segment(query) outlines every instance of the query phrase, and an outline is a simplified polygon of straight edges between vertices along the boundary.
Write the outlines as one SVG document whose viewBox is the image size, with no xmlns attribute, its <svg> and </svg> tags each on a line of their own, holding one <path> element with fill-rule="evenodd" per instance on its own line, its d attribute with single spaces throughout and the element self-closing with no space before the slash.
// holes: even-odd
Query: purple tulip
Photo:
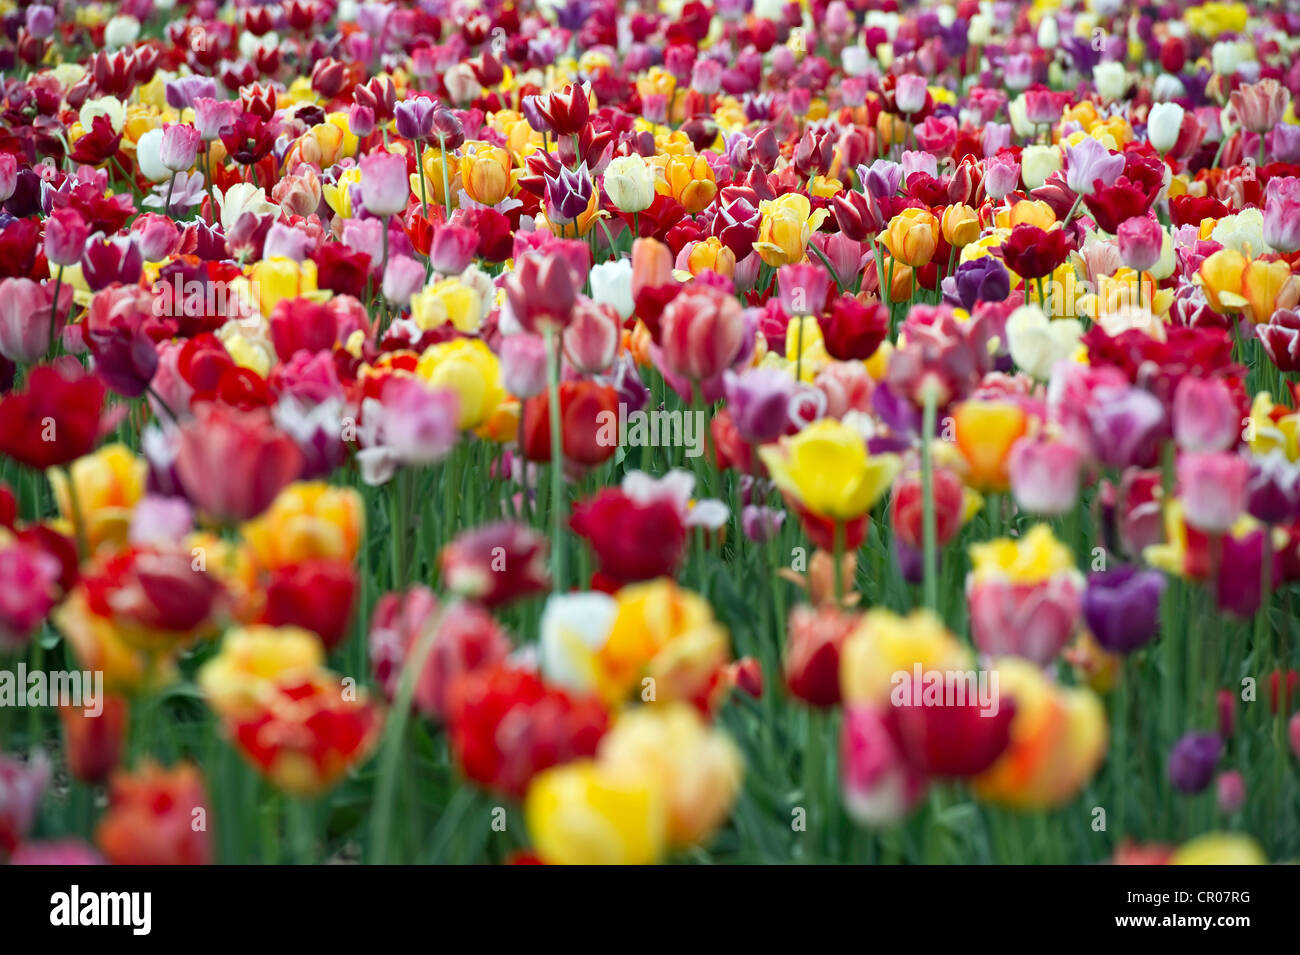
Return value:
<svg viewBox="0 0 1300 955">
<path fill-rule="evenodd" d="M 1120 388 L 1099 388 L 1095 394 L 1096 404 L 1089 410 L 1089 421 L 1099 459 L 1104 466 L 1121 469 L 1134 465 L 1146 467 L 1155 464 L 1159 441 L 1165 435 L 1166 417 L 1163 404 L 1152 394 L 1136 387 Z"/>
<path fill-rule="evenodd" d="M 749 443 L 760 444 L 772 441 L 784 434 L 790 423 L 790 407 L 794 392 L 794 382 L 786 372 L 772 368 L 754 368 L 738 374 L 730 371 L 724 372 L 724 384 L 728 406 L 739 435 Z"/>
<path fill-rule="evenodd" d="M 1115 653 L 1131 653 L 1148 643 L 1156 633 L 1159 621 L 1160 601 L 1167 583 L 1162 572 L 1121 565 L 1111 570 L 1090 574 L 1083 599 L 1082 610 L 1089 629 L 1096 641 L 1106 650 Z"/>
<path fill-rule="evenodd" d="M 1250 472 L 1247 483 L 1247 510 L 1252 516 L 1266 524 L 1275 525 L 1289 523 L 1300 516 L 1300 466 L 1288 460 L 1280 450 L 1275 450 L 1264 456 L 1253 456 L 1250 460 Z"/>
<path fill-rule="evenodd" d="M 1203 732 L 1189 732 L 1179 739 L 1171 751 L 1168 762 L 1168 776 L 1174 787 L 1183 793 L 1194 794 L 1203 791 L 1212 781 L 1222 747 L 1221 739 L 1217 733 Z"/>
<path fill-rule="evenodd" d="M 1067 182 L 1070 189 L 1079 195 L 1091 195 L 1098 180 L 1104 186 L 1112 185 L 1125 169 L 1125 159 L 1123 155 L 1112 152 L 1098 140 L 1091 137 L 1085 137 L 1077 146 L 1065 146 Z"/>
<path fill-rule="evenodd" d="M 576 171 L 562 167 L 555 178 L 545 174 L 546 190 L 546 204 L 548 215 L 557 223 L 570 223 L 587 211 L 594 187 L 590 174 L 584 162 Z"/>
</svg>

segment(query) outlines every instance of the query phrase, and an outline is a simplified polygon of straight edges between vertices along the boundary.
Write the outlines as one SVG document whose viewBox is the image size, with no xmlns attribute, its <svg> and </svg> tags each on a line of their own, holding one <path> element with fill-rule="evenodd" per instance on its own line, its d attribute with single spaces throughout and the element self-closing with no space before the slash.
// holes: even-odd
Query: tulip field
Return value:
<svg viewBox="0 0 1300 955">
<path fill-rule="evenodd" d="M 1300 861 L 1300 17 L 1294 4 L 1088 0 L 120 0 L 0 0 L 0 864 L 1266 864 Z"/>
</svg>

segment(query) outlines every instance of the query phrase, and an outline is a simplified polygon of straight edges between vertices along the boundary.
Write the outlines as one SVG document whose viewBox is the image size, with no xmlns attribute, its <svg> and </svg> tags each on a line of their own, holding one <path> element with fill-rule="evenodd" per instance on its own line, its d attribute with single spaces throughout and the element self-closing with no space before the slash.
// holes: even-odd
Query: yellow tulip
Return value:
<svg viewBox="0 0 1300 955">
<path fill-rule="evenodd" d="M 509 195 L 514 185 L 511 156 L 505 149 L 488 144 L 471 142 L 465 144 L 465 154 L 460 161 L 461 183 L 467 195 L 476 202 L 489 206 L 495 206 Z M 440 160 L 437 171 L 440 177 Z"/>
<path fill-rule="evenodd" d="M 740 790 L 743 774 L 743 760 L 733 741 L 722 730 L 708 725 L 693 706 L 679 702 L 640 707 L 621 717 L 600 743 L 597 758 L 601 765 L 630 776 L 641 770 L 654 776 L 667 797 L 667 834 L 670 845 L 681 849 L 707 840 L 725 821 Z"/>
<path fill-rule="evenodd" d="M 968 466 L 967 483 L 980 492 L 1006 492 L 1010 486 L 1008 464 L 1011 448 L 1028 431 L 1029 419 L 1021 405 L 1008 401 L 988 401 L 970 400 L 960 404 L 952 415 L 955 441 Z"/>
<path fill-rule="evenodd" d="M 1170 865 L 1267 865 L 1268 860 L 1262 848 L 1251 836 L 1241 833 L 1210 832 L 1194 838 L 1175 851 L 1168 861 Z"/>
<path fill-rule="evenodd" d="M 209 704 L 222 716 L 240 713 L 259 701 L 280 678 L 298 674 L 308 674 L 325 666 L 325 654 L 323 646 L 315 634 L 296 626 L 276 627 L 256 625 L 229 631 L 223 639 L 220 651 L 199 669 L 197 681 Z"/>
<path fill-rule="evenodd" d="M 1020 584 L 1033 584 L 1045 581 L 1060 573 L 1077 573 L 1074 557 L 1069 548 L 1055 538 L 1049 526 L 1045 524 L 1037 524 L 1019 538 L 1002 538 L 974 544 L 970 546 L 971 583 L 993 578 Z"/>
<path fill-rule="evenodd" d="M 241 532 L 259 565 L 268 570 L 316 558 L 326 558 L 350 561 L 355 558 L 364 528 L 364 505 L 359 494 L 354 489 L 332 486 L 324 482 L 294 482 L 281 491 L 266 512 L 242 526 Z"/>
<path fill-rule="evenodd" d="M 666 848 L 668 806 L 666 793 L 648 772 L 631 773 L 607 768 L 592 760 L 580 760 L 539 773 L 531 782 L 524 803 L 525 823 L 537 854 L 548 864 L 650 864 L 659 861 Z"/>
<path fill-rule="evenodd" d="M 73 462 L 65 473 L 62 468 L 52 468 L 47 473 L 60 514 L 64 518 L 69 533 L 73 532 L 73 522 L 79 519 L 91 552 L 106 544 L 118 547 L 125 546 L 132 512 L 144 492 L 147 464 L 123 444 L 115 443 L 103 447 Z M 75 489 L 75 497 L 69 492 Z"/>
<path fill-rule="evenodd" d="M 723 276 L 731 277 L 734 273 L 736 265 L 735 254 L 715 236 L 711 236 L 695 244 L 688 256 L 688 269 L 693 276 L 707 270 L 711 270 Z"/>
<path fill-rule="evenodd" d="M 499 362 L 496 356 L 483 341 L 476 339 L 456 339 L 430 346 L 419 359 L 415 374 L 433 387 L 450 389 L 458 395 L 460 410 L 459 427 L 469 429 L 477 427 L 489 418 L 506 396 Z"/>
<path fill-rule="evenodd" d="M 978 215 L 970 206 L 959 203 L 945 208 L 941 218 L 941 227 L 944 238 L 952 247 L 961 248 L 976 240 L 980 235 L 981 227 Z"/>
<path fill-rule="evenodd" d="M 932 612 L 917 610 L 903 618 L 888 610 L 877 609 L 867 612 L 842 646 L 840 670 L 841 694 L 846 704 L 887 705 L 896 683 L 896 674 L 904 673 L 911 677 L 917 664 L 923 672 L 942 671 L 963 671 L 972 667 L 970 650 L 954 636 Z"/>
<path fill-rule="evenodd" d="M 259 310 L 263 316 L 270 316 L 278 301 L 310 295 L 318 292 L 316 263 L 309 259 L 300 263 L 286 257 L 277 256 L 259 261 L 249 268 L 249 279 L 256 293 Z"/>
<path fill-rule="evenodd" d="M 1213 253 L 1203 261 L 1195 277 L 1195 283 L 1201 286 L 1212 309 L 1222 314 L 1239 312 L 1250 303 L 1241 294 L 1244 274 L 1248 261 L 1242 253 L 1230 248 L 1224 248 Z"/>
<path fill-rule="evenodd" d="M 616 613 L 606 642 L 593 653 L 591 660 L 575 663 L 581 669 L 590 671 L 597 691 L 610 706 L 626 698 L 635 686 L 653 701 L 692 700 L 711 688 L 714 675 L 726 663 L 729 652 L 727 631 L 715 620 L 709 603 L 701 597 L 666 578 L 624 587 L 616 595 Z"/>
<path fill-rule="evenodd" d="M 759 237 L 753 247 L 767 265 L 775 267 L 802 261 L 809 238 L 821 225 L 829 214 L 825 209 L 812 210 L 810 199 L 799 193 L 788 193 L 773 200 L 762 200 L 759 206 L 760 218 Z"/>
<path fill-rule="evenodd" d="M 1267 261 L 1256 259 L 1249 262 L 1243 271 L 1241 292 L 1246 302 L 1246 315 L 1256 324 L 1266 323 L 1278 309 L 1293 309 L 1300 300 L 1300 279 L 1293 275 L 1289 263 L 1282 260 Z"/>
<path fill-rule="evenodd" d="M 412 318 L 421 330 L 425 331 L 449 323 L 460 332 L 470 334 L 477 332 L 481 324 L 482 314 L 481 300 L 477 291 L 453 277 L 434 282 L 412 296 L 410 303 Z"/>
<path fill-rule="evenodd" d="M 940 222 L 928 210 L 908 207 L 894 216 L 878 238 L 898 262 L 914 268 L 919 268 L 929 263 L 936 250 L 940 233 Z"/>
<path fill-rule="evenodd" d="M 712 201 L 718 191 L 713 171 L 708 162 L 703 156 L 685 156 L 672 155 L 660 158 L 659 165 L 660 178 L 656 177 L 656 191 L 677 201 L 690 216 L 703 211 Z"/>
<path fill-rule="evenodd" d="M 778 444 L 760 447 L 759 454 L 777 487 L 814 515 L 840 521 L 854 520 L 869 511 L 890 486 L 900 467 L 898 456 L 890 454 L 869 455 L 862 434 L 834 419 L 820 419 L 791 437 L 782 438 Z"/>
<path fill-rule="evenodd" d="M 351 187 L 360 184 L 361 178 L 361 171 L 359 166 L 353 166 L 340 173 L 336 182 L 332 184 L 327 184 L 322 187 L 322 195 L 328 205 L 336 215 L 346 219 L 351 217 L 353 213 L 351 194 Z"/>
</svg>

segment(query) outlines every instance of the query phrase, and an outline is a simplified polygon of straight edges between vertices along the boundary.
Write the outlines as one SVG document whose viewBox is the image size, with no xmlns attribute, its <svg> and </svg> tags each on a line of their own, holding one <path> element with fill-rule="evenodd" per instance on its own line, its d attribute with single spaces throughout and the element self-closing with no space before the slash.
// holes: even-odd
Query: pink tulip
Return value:
<svg viewBox="0 0 1300 955">
<path fill-rule="evenodd" d="M 1220 379 L 1207 379 L 1189 374 L 1181 380 L 1175 392 L 1173 406 L 1173 423 L 1175 440 L 1180 450 L 1199 453 L 1224 452 L 1235 446 L 1241 438 L 1242 426 L 1242 410 L 1228 385 Z"/>
<path fill-rule="evenodd" d="M 0 649 L 14 650 L 22 648 L 35 630 L 50 611 L 59 595 L 58 584 L 62 569 L 59 561 L 45 551 L 19 543 L 13 543 L 0 550 Z"/>
<path fill-rule="evenodd" d="M 546 388 L 546 345 L 541 335 L 524 332 L 507 336 L 502 339 L 500 350 L 503 380 L 506 390 L 512 395 L 522 400 L 540 395 Z"/>
<path fill-rule="evenodd" d="M 565 355 L 575 368 L 586 374 L 595 374 L 603 371 L 611 365 L 617 352 L 622 326 L 618 313 L 611 306 L 602 305 L 585 298 L 580 298 L 573 312 L 572 320 L 563 333 L 563 346 Z"/>
<path fill-rule="evenodd" d="M 160 160 L 163 166 L 174 172 L 188 171 L 196 162 L 202 138 L 198 129 L 188 124 L 172 123 L 164 126 L 160 150 Z"/>
<path fill-rule="evenodd" d="M 54 305 L 53 284 L 41 284 L 26 278 L 7 278 L 0 282 L 0 354 L 17 363 L 28 364 L 45 357 L 49 350 L 51 339 L 61 333 L 72 305 L 74 290 L 68 285 L 60 286 L 58 307 Z M 51 335 L 51 321 L 56 324 Z"/>
<path fill-rule="evenodd" d="M 1226 453 L 1182 453 L 1177 461 L 1178 495 L 1183 505 L 1184 517 L 1189 526 L 1207 533 L 1221 534 L 1228 532 L 1246 507 L 1250 467 L 1248 461 L 1242 456 Z"/>
<path fill-rule="evenodd" d="M 1165 232 L 1153 216 L 1134 216 L 1120 224 L 1117 233 L 1117 237 L 1121 258 L 1127 266 L 1139 272 L 1145 271 L 1153 267 L 1160 259 Z"/>
<path fill-rule="evenodd" d="M 716 378 L 734 363 L 743 346 L 745 326 L 741 307 L 735 296 L 706 285 L 696 284 L 679 293 L 663 311 L 660 321 L 660 344 L 656 351 L 667 371 L 690 381 L 700 382 Z"/>
<path fill-rule="evenodd" d="M 406 308 L 409 304 L 412 296 L 424 286 L 426 277 L 425 267 L 417 261 L 406 255 L 394 255 L 389 260 L 385 269 L 382 284 L 382 293 L 386 300 L 402 308 Z"/>
<path fill-rule="evenodd" d="M 1017 502 L 1022 509 L 1031 513 L 1050 516 L 1064 514 L 1072 509 L 1078 497 L 1080 473 L 1083 455 L 1080 449 L 1067 441 L 1040 437 L 1023 437 L 1012 448 L 1009 464 L 1012 489 Z"/>
<path fill-rule="evenodd" d="M 367 212 L 381 217 L 401 214 L 406 209 L 410 194 L 406 158 L 400 154 L 380 151 L 367 154 L 360 160 L 362 201 Z"/>
<path fill-rule="evenodd" d="M 884 709 L 868 705 L 854 705 L 845 708 L 840 741 L 841 786 L 846 812 L 860 824 L 870 826 L 889 826 L 905 818 L 925 796 L 928 786 L 927 777 L 907 761 L 902 750 L 896 724 Z"/>
<path fill-rule="evenodd" d="M 175 466 L 178 477 L 187 496 L 198 510 L 215 519 L 229 521 L 249 520 L 263 512 L 283 488 L 298 477 L 303 463 L 303 454 L 291 438 L 277 429 L 265 408 L 247 412 L 205 402 L 196 404 L 195 418 L 181 429 Z"/>
<path fill-rule="evenodd" d="M 54 211 L 45 222 L 45 234 L 44 249 L 47 258 L 52 265 L 63 266 L 73 265 L 79 262 L 90 234 L 90 226 L 78 210 L 70 207 L 65 207 Z"/>
<path fill-rule="evenodd" d="M 1265 243 L 1272 249 L 1289 255 L 1300 250 L 1300 177 L 1276 177 L 1269 180 L 1265 190 L 1263 214 L 1263 235 Z"/>
<path fill-rule="evenodd" d="M 979 650 L 992 656 L 1013 655 L 1028 659 L 1041 666 L 1050 664 L 1070 641 L 1080 616 L 1083 585 L 1081 576 L 1075 572 L 1056 575 L 1044 581 L 1031 584 L 1015 583 L 1009 580 L 989 579 L 968 583 L 967 598 L 972 638 Z"/>
</svg>

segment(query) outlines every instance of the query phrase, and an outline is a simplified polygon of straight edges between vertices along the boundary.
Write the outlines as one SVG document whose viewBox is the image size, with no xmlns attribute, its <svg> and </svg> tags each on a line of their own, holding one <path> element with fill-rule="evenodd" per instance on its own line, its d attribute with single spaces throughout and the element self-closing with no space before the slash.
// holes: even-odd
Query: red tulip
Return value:
<svg viewBox="0 0 1300 955">
<path fill-rule="evenodd" d="M 577 505 L 570 521 L 572 529 L 587 540 L 596 555 L 600 575 L 614 587 L 630 582 L 674 575 L 681 559 L 686 537 L 686 529 L 676 506 L 667 500 L 637 501 L 619 489 L 605 488 L 591 499 Z"/>
<path fill-rule="evenodd" d="M 149 761 L 133 772 L 116 774 L 109 788 L 109 806 L 96 827 L 95 841 L 110 863 L 117 865 L 199 865 L 212 862 L 213 851 L 209 827 L 196 825 L 197 820 L 210 820 L 203 778 L 198 769 L 187 763 L 169 770 Z"/>
<path fill-rule="evenodd" d="M 448 717 L 452 752 L 468 778 L 510 796 L 522 798 L 534 774 L 552 766 L 594 755 L 610 721 L 602 703 L 596 697 L 575 697 L 560 689 L 547 686 L 535 672 L 501 663 L 462 676 L 452 684 Z"/>
<path fill-rule="evenodd" d="M 526 525 L 512 522 L 496 522 L 462 533 L 443 549 L 440 559 L 444 585 L 452 591 L 489 607 L 494 607 L 545 591 L 549 585 L 546 538 Z"/>
<path fill-rule="evenodd" d="M 790 613 L 784 662 L 784 673 L 787 687 L 793 696 L 813 706 L 828 707 L 838 704 L 841 700 L 840 677 L 840 655 L 844 641 L 857 625 L 859 615 L 841 612 L 828 603 L 819 608 L 803 605 L 798 606 Z"/>
<path fill-rule="evenodd" d="M 261 621 L 272 626 L 298 626 L 317 634 L 326 648 L 331 650 L 343 643 L 347 636 L 357 601 L 359 583 L 357 569 L 349 562 L 340 560 L 315 559 L 274 569 L 266 588 L 266 604 Z"/>
<path fill-rule="evenodd" d="M 618 446 L 616 426 L 618 405 L 618 395 L 614 388 L 589 381 L 562 382 L 559 388 L 563 453 L 566 459 L 582 465 L 593 466 L 606 460 L 614 454 Z M 528 460 L 546 462 L 551 460 L 549 393 L 544 392 L 524 403 L 524 454 Z"/>
<path fill-rule="evenodd" d="M 40 469 L 65 465 L 93 450 L 99 432 L 105 387 L 97 377 L 85 374 L 76 360 L 69 359 L 32 369 L 23 392 L 11 393 L 0 401 L 0 451 L 30 467 Z"/>
</svg>

